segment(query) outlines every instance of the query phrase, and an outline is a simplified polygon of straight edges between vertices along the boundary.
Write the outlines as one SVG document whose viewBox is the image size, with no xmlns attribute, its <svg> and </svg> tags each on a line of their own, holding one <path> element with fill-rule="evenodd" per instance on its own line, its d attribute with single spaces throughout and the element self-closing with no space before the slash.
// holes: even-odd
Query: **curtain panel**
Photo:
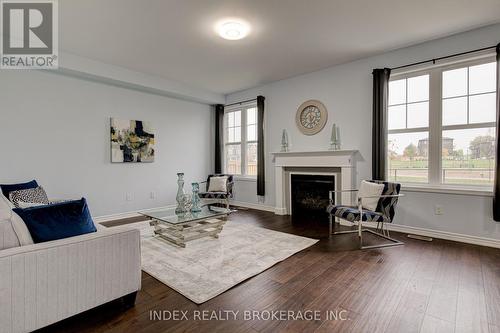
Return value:
<svg viewBox="0 0 500 333">
<path fill-rule="evenodd" d="M 387 68 L 381 69 L 373 69 L 373 113 L 372 136 L 372 180 L 385 180 L 386 176 L 387 150 L 387 117 L 388 95 L 388 88 L 391 69 Z"/>
<path fill-rule="evenodd" d="M 257 123 L 258 131 L 257 135 L 258 139 L 257 152 L 257 196 L 265 196 L 265 153 L 264 149 L 265 145 L 264 138 L 264 118 L 265 96 L 257 96 Z"/>
<path fill-rule="evenodd" d="M 496 148 L 495 169 L 494 182 L 493 213 L 493 217 L 495 221 L 500 222 L 500 178 L 499 180 L 500 172 L 500 166 L 499 162 L 500 150 L 500 142 L 499 138 L 500 132 L 500 44 L 498 44 L 496 48 L 497 75 L 496 78 L 497 82 L 496 87 L 496 109 L 497 113 L 496 118 Z"/>
<path fill-rule="evenodd" d="M 214 170 L 215 174 L 221 174 L 223 171 L 223 163 L 224 141 L 223 137 L 224 131 L 224 105 L 218 103 L 215 107 L 215 155 L 214 153 L 215 159 L 215 163 Z"/>
</svg>

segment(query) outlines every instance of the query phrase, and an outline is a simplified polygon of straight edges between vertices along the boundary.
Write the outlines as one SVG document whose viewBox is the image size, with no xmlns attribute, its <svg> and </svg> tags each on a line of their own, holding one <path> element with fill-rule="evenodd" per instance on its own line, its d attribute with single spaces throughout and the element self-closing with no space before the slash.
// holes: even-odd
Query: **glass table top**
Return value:
<svg viewBox="0 0 500 333">
<path fill-rule="evenodd" d="M 223 216 L 228 215 L 231 211 L 225 208 L 215 207 L 203 206 L 200 212 L 195 213 L 191 212 L 187 212 L 182 214 L 175 214 L 175 208 L 143 211 L 139 212 L 141 215 L 163 222 L 171 224 L 178 224 L 203 220 L 210 218 L 214 218 Z"/>
</svg>

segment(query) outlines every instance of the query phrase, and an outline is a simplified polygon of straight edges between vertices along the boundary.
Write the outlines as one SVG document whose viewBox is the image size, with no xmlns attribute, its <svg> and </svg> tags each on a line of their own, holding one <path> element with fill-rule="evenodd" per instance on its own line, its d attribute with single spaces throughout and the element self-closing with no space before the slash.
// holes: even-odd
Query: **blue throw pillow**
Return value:
<svg viewBox="0 0 500 333">
<path fill-rule="evenodd" d="M 32 181 L 26 183 L 12 184 L 6 184 L 0 185 L 0 188 L 4 196 L 8 199 L 9 197 L 10 192 L 20 190 L 33 189 L 38 187 L 36 180 L 32 180 Z"/>
<path fill-rule="evenodd" d="M 60 239 L 96 232 L 96 228 L 90 214 L 85 197 L 80 200 L 71 201 L 55 204 L 27 208 L 25 209 L 15 208 L 14 210 L 22 219 L 25 223 L 33 239 L 34 243 L 38 243 Z"/>
</svg>

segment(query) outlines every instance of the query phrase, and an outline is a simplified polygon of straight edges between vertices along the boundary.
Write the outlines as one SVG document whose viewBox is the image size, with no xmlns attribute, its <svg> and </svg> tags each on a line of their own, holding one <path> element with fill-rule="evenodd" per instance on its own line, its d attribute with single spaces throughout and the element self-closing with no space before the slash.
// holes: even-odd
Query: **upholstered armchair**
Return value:
<svg viewBox="0 0 500 333">
<path fill-rule="evenodd" d="M 233 186 L 234 184 L 233 179 L 234 179 L 233 175 L 225 174 L 214 174 L 208 176 L 207 181 L 199 183 L 201 184 L 206 183 L 206 188 L 205 192 L 200 192 L 199 197 L 207 204 L 211 202 L 221 203 L 225 205 L 228 210 L 229 208 L 229 201 L 233 196 Z M 210 182 L 212 177 L 227 177 L 226 186 L 226 191 L 210 191 Z"/>
<path fill-rule="evenodd" d="M 400 245 L 404 243 L 390 237 L 389 231 L 384 226 L 385 223 L 392 223 L 395 213 L 395 209 L 399 198 L 403 196 L 400 192 L 401 184 L 390 182 L 370 180 L 369 183 L 383 184 L 384 186 L 380 196 L 366 196 L 358 195 L 356 207 L 351 206 L 335 205 L 333 199 L 335 193 L 342 192 L 355 192 L 359 190 L 330 191 L 330 204 L 327 209 L 330 216 L 330 234 L 336 235 L 350 233 L 357 233 L 359 238 L 359 245 L 360 249 L 366 249 Z M 367 232 L 388 240 L 391 243 L 385 243 L 377 245 L 373 245 L 367 246 L 363 245 L 363 232 Z M 341 220 L 346 220 L 357 225 L 357 230 L 339 231 L 335 231 L 335 224 Z M 379 198 L 376 210 L 373 211 L 363 208 L 362 199 Z M 368 229 L 362 228 L 362 222 L 377 222 L 375 231 Z"/>
</svg>

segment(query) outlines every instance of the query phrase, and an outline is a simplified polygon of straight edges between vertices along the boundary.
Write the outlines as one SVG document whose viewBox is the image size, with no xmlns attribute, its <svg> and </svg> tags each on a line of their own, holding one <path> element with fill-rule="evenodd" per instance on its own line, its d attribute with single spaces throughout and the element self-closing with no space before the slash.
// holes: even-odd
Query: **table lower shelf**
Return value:
<svg viewBox="0 0 500 333">
<path fill-rule="evenodd" d="M 154 232 L 156 236 L 178 246 L 185 248 L 187 242 L 204 237 L 209 237 L 218 238 L 218 236 L 222 230 L 225 223 L 225 219 L 216 219 L 212 218 L 212 219 L 183 223 L 179 225 L 169 225 L 164 222 L 152 219 L 150 225 L 154 227 Z"/>
</svg>

